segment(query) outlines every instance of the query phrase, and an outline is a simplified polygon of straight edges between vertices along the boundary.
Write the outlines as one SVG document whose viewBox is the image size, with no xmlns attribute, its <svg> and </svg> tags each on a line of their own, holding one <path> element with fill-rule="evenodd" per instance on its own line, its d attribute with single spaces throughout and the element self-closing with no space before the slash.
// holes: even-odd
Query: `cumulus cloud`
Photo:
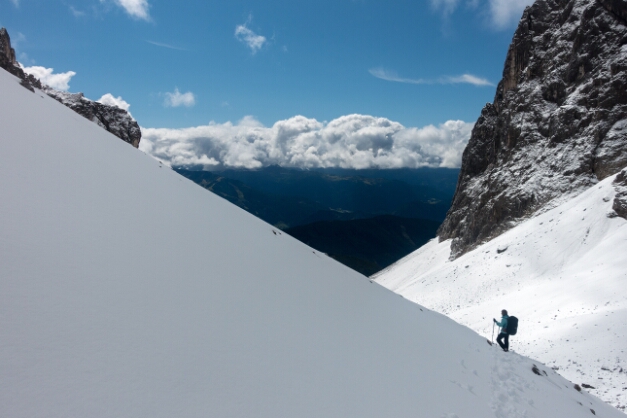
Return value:
<svg viewBox="0 0 627 418">
<path fill-rule="evenodd" d="M 416 79 L 400 77 L 395 71 L 382 68 L 374 68 L 369 70 L 370 74 L 380 79 L 388 81 L 412 84 L 457 84 L 461 83 L 470 84 L 477 86 L 493 86 L 495 85 L 486 79 L 469 74 L 465 74 L 458 76 L 443 76 L 433 79 Z"/>
<path fill-rule="evenodd" d="M 195 105 L 195 97 L 192 92 L 180 93 L 179 89 L 175 87 L 175 91 L 173 93 L 167 92 L 165 95 L 164 106 L 169 107 L 181 107 L 179 106 L 191 107 Z"/>
<path fill-rule="evenodd" d="M 76 75 L 76 72 L 70 71 L 63 73 L 54 74 L 54 68 L 47 68 L 40 66 L 32 66 L 30 67 L 21 67 L 25 72 L 32 75 L 37 78 L 43 83 L 57 90 L 66 91 L 69 89 L 69 83 L 72 77 Z"/>
<path fill-rule="evenodd" d="M 115 97 L 111 94 L 107 93 L 97 100 L 97 102 L 107 105 L 117 107 L 130 113 L 129 110 L 130 104 L 124 100 L 123 100 L 121 96 Z"/>
<path fill-rule="evenodd" d="M 519 20 L 525 7 L 532 4 L 535 0 L 469 0 L 464 3 L 482 14 L 487 8 L 489 21 L 494 28 L 499 30 L 506 29 Z M 432 7 L 440 12 L 446 18 L 457 10 L 460 4 L 460 0 L 431 0 Z"/>
<path fill-rule="evenodd" d="M 247 26 L 253 18 L 249 17 L 248 21 L 241 25 L 237 25 L 235 31 L 235 38 L 250 48 L 253 54 L 259 51 L 267 41 L 266 37 L 257 34 L 247 27 Z"/>
<path fill-rule="evenodd" d="M 147 0 L 114 0 L 114 3 L 121 7 L 132 17 L 137 19 L 146 20 L 150 20 L 149 12 L 148 10 L 150 6 Z M 103 3 L 110 0 L 99 0 Z"/>
<path fill-rule="evenodd" d="M 438 126 L 431 125 L 421 128 L 409 128 L 388 119 L 364 115 L 354 114 L 340 117 L 329 122 L 322 122 L 302 116 L 298 116 L 276 122 L 272 127 L 266 127 L 252 117 L 247 117 L 235 124 L 229 122 L 221 124 L 213 122 L 207 125 L 180 129 L 142 128 L 141 150 L 172 166 L 184 166 L 201 165 L 207 168 L 228 167 L 253 169 L 275 164 L 288 167 L 315 168 L 339 167 L 360 169 L 371 168 L 460 167 L 461 156 L 469 138 L 473 124 L 460 121 L 449 121 Z"/>
</svg>

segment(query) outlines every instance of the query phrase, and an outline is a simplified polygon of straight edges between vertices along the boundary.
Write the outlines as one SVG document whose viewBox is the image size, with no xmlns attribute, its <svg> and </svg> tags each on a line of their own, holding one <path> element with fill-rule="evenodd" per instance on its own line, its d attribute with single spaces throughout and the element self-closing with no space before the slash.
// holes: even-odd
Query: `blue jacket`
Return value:
<svg viewBox="0 0 627 418">
<path fill-rule="evenodd" d="M 501 332 L 507 334 L 507 330 L 508 318 L 510 318 L 506 315 L 502 317 L 500 322 L 496 321 L 496 325 L 500 327 L 501 327 Z"/>
</svg>

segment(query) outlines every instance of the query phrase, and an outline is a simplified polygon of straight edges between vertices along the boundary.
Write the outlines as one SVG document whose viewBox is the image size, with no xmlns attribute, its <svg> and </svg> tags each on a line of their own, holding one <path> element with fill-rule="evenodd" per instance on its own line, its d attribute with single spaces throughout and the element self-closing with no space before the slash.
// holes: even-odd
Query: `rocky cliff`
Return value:
<svg viewBox="0 0 627 418">
<path fill-rule="evenodd" d="M 21 84 L 33 92 L 35 87 L 41 89 L 42 86 L 39 80 L 33 76 L 24 72 L 17 62 L 14 49 L 11 46 L 10 37 L 5 28 L 0 28 L 0 68 L 4 69 L 22 80 Z"/>
<path fill-rule="evenodd" d="M 86 118 L 92 121 L 123 140 L 138 148 L 141 137 L 141 131 L 138 124 L 127 111 L 114 106 L 105 105 L 85 98 L 82 93 L 69 93 L 58 91 L 41 83 L 37 78 L 25 72 L 16 60 L 15 51 L 11 46 L 10 37 L 5 28 L 0 28 L 0 67 L 21 79 L 21 84 L 32 92 L 36 87 Z"/>
<path fill-rule="evenodd" d="M 441 240 L 453 238 L 451 258 L 455 258 L 512 227 L 520 220 L 555 204 L 568 195 L 579 192 L 627 166 L 627 0 L 538 0 L 524 12 L 507 53 L 502 79 L 498 85 L 494 102 L 485 106 L 475 126 L 464 154 L 456 193 L 450 210 L 438 233 Z"/>
<path fill-rule="evenodd" d="M 82 93 L 70 93 L 58 91 L 46 86 L 43 89 L 47 94 L 86 118 L 92 121 L 123 140 L 138 148 L 141 137 L 141 131 L 138 124 L 130 115 L 127 111 L 114 106 L 107 105 L 85 98 Z"/>
</svg>

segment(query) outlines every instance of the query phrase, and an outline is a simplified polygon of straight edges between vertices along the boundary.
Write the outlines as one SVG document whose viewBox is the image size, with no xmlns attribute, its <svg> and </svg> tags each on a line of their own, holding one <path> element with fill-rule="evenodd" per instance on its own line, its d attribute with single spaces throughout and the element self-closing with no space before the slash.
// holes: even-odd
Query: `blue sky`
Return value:
<svg viewBox="0 0 627 418">
<path fill-rule="evenodd" d="M 263 1 L 237 0 L 222 1 L 108 0 L 0 0 L 0 24 L 8 29 L 20 61 L 26 66 L 40 66 L 67 75 L 69 92 L 81 91 L 94 100 L 108 93 L 130 104 L 130 111 L 142 127 L 180 129 L 215 124 L 237 124 L 244 120 L 268 127 L 299 115 L 324 123 L 352 114 L 367 115 L 399 123 L 404 127 L 440 126 L 453 119 L 473 123 L 486 102 L 491 102 L 502 71 L 505 55 L 518 19 L 529 0 L 478 0 L 382 1 L 369 0 Z"/>
</svg>

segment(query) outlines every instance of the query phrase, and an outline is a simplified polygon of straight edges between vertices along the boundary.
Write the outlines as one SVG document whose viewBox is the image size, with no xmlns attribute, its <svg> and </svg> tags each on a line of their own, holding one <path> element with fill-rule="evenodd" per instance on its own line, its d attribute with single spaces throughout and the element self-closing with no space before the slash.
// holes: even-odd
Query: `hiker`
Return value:
<svg viewBox="0 0 627 418">
<path fill-rule="evenodd" d="M 504 308 L 501 312 L 502 317 L 500 322 L 493 318 L 494 323 L 501 328 L 501 330 L 497 338 L 498 345 L 503 349 L 503 351 L 507 352 L 509 347 L 509 335 L 507 331 L 508 321 L 509 317 L 507 312 Z"/>
</svg>

